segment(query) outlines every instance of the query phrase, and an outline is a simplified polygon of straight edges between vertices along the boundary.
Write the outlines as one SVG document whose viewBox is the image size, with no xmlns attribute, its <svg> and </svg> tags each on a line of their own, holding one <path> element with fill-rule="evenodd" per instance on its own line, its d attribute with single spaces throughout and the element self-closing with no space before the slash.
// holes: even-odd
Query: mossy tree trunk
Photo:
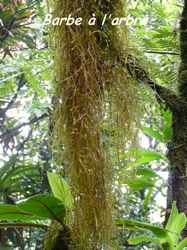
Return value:
<svg viewBox="0 0 187 250">
<path fill-rule="evenodd" d="M 58 157 L 63 159 L 64 171 L 66 176 L 69 180 L 74 198 L 74 208 L 70 217 L 69 223 L 72 233 L 71 235 L 73 244 L 72 249 L 85 250 L 100 250 L 104 247 L 108 249 L 112 249 L 113 226 L 112 209 L 112 172 L 110 162 L 106 153 L 102 139 L 102 128 L 106 113 L 103 103 L 105 92 L 112 93 L 112 88 L 116 88 L 116 91 L 123 92 L 119 90 L 118 84 L 124 88 L 126 92 L 125 95 L 134 100 L 128 93 L 128 87 L 123 84 L 126 73 L 121 64 L 118 68 L 113 65 L 118 61 L 119 53 L 125 55 L 126 32 L 122 33 L 118 27 L 111 25 L 111 19 L 102 24 L 103 19 L 106 14 L 115 17 L 124 15 L 124 1 L 118 0 L 74 0 L 56 0 L 52 3 L 53 17 L 66 17 L 70 14 L 74 17 L 81 17 L 83 21 L 80 26 L 73 25 L 69 26 L 62 25 L 55 27 L 52 37 L 54 38 L 55 58 L 55 87 L 57 100 L 54 117 L 54 148 L 57 149 Z M 94 25 L 89 25 L 88 22 L 95 13 L 96 21 Z M 130 109 L 124 106 L 124 109 L 131 113 Z M 128 124 L 128 116 L 124 124 Z M 117 97 L 118 101 L 121 99 Z M 126 99 L 121 97 L 122 100 Z"/>
</svg>

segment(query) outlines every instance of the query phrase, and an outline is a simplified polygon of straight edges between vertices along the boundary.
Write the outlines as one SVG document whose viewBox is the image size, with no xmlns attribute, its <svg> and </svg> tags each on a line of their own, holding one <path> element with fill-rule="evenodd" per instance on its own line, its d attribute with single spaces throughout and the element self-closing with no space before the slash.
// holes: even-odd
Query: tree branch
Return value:
<svg viewBox="0 0 187 250">
<path fill-rule="evenodd" d="M 162 51 L 150 50 L 146 50 L 143 52 L 153 54 L 169 55 L 175 55 L 179 56 L 180 54 L 177 52 Z"/>
<path fill-rule="evenodd" d="M 49 114 L 45 113 L 41 115 L 42 116 L 32 118 L 30 121 L 26 122 L 23 123 L 11 129 L 6 129 L 8 130 L 4 133 L 0 135 L 0 139 L 5 139 L 3 138 L 7 136 L 9 137 L 16 136 L 19 132 L 20 129 L 25 126 L 31 125 L 38 122 L 39 121 L 49 116 L 47 115 Z"/>
<path fill-rule="evenodd" d="M 150 78 L 148 73 L 144 70 L 137 58 L 132 56 L 133 55 L 127 55 L 129 56 L 125 59 L 120 59 L 121 62 L 127 69 L 132 78 L 133 78 L 139 82 L 145 84 L 151 88 L 155 93 L 158 100 L 165 103 L 171 111 L 178 111 L 182 109 L 187 109 L 187 102 L 184 101 L 182 97 L 178 96 L 175 92 L 165 87 L 160 85 L 155 82 Z"/>
<path fill-rule="evenodd" d="M 32 131 L 33 133 L 32 129 L 32 127 L 28 134 L 24 139 L 23 141 L 19 143 L 16 147 L 17 155 L 19 152 L 20 151 L 23 149 L 24 149 L 25 144 L 27 143 L 32 136 Z"/>
</svg>

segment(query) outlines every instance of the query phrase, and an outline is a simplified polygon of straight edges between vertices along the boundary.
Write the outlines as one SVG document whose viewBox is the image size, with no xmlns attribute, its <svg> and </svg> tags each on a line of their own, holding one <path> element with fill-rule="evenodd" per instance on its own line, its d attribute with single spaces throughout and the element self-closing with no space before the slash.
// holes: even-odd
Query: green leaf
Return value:
<svg viewBox="0 0 187 250">
<path fill-rule="evenodd" d="M 184 213 L 179 213 L 177 208 L 176 206 L 176 202 L 173 202 L 171 213 L 167 223 L 166 228 L 168 230 L 168 234 L 171 239 L 173 243 L 173 245 L 175 245 L 177 244 L 180 237 L 180 235 L 183 230 L 184 229 L 187 222 L 187 219 Z"/>
<path fill-rule="evenodd" d="M 136 159 L 134 161 L 132 164 L 133 166 L 137 166 L 150 163 L 152 161 L 159 160 L 163 159 L 164 160 L 167 158 L 164 155 L 158 152 L 150 150 L 140 148 L 136 148 L 129 150 L 130 151 L 126 155 Z"/>
<path fill-rule="evenodd" d="M 187 238 L 182 241 L 178 244 L 179 239 L 182 231 L 185 227 L 187 220 L 186 215 L 185 217 L 184 213 L 179 213 L 177 208 L 176 206 L 176 202 L 174 202 L 172 206 L 171 214 L 165 229 L 160 227 L 156 226 L 146 223 L 133 220 L 121 219 L 117 220 L 117 222 L 116 222 L 118 226 L 123 226 L 128 229 L 133 230 L 147 230 L 153 233 L 155 237 L 140 236 L 133 238 L 129 240 L 129 243 L 134 244 L 138 244 L 144 242 L 150 242 L 157 243 L 163 246 L 167 245 L 169 250 L 181 250 L 185 247 L 187 246 Z"/>
<path fill-rule="evenodd" d="M 185 238 L 177 245 L 176 250 L 183 250 L 186 246 L 187 248 L 187 238 Z"/>
<path fill-rule="evenodd" d="M 6 220 L 7 221 L 19 221 L 24 222 L 41 220 L 48 219 L 56 220 L 62 223 L 65 216 L 65 210 L 64 206 L 61 201 L 52 196 L 48 195 L 37 195 L 30 198 L 15 205 L 0 204 L 0 220 L 2 221 Z"/>
<path fill-rule="evenodd" d="M 36 175 L 38 170 L 33 168 L 33 166 L 16 166 L 16 167 L 8 169 L 5 173 L 5 174 L 0 177 L 0 187 L 6 188 L 10 188 L 11 186 L 11 185 L 15 184 L 16 181 L 17 183 L 22 179 L 23 175 L 30 174 L 30 176 L 32 176 Z"/>
<path fill-rule="evenodd" d="M 151 162 L 151 161 L 164 159 L 165 157 L 161 154 L 157 152 L 149 150 L 141 149 L 140 148 L 137 152 L 137 153 L 139 157 L 137 157 L 136 164 L 146 164 Z"/>
<path fill-rule="evenodd" d="M 171 211 L 166 227 L 166 229 L 170 230 L 172 228 L 173 224 L 173 223 L 175 219 L 178 215 L 178 211 L 176 206 L 176 202 L 173 202 Z"/>
<path fill-rule="evenodd" d="M 141 235 L 143 236 L 139 236 L 131 238 L 128 240 L 128 243 L 132 245 L 137 245 L 144 242 L 148 242 L 146 243 L 150 242 L 158 244 L 160 244 L 160 240 L 159 242 L 158 238 L 154 238 L 150 236 Z"/>
<path fill-rule="evenodd" d="M 149 136 L 153 138 L 154 138 L 160 142 L 165 142 L 163 135 L 158 131 L 155 130 L 149 127 L 144 127 L 143 130 L 144 133 Z"/>
<path fill-rule="evenodd" d="M 48 178 L 51 189 L 55 197 L 62 201 L 66 208 L 72 208 L 73 204 L 73 198 L 71 192 L 70 187 L 66 181 L 59 175 L 54 173 L 48 172 Z"/>
<path fill-rule="evenodd" d="M 167 241 L 167 239 L 168 235 L 166 230 L 160 227 L 152 225 L 147 223 L 141 222 L 135 220 L 119 219 L 118 219 L 116 223 L 119 226 L 123 226 L 131 230 L 138 230 L 136 229 L 143 230 L 148 230 L 152 232 L 155 236 L 163 240 L 162 241 Z"/>
<path fill-rule="evenodd" d="M 137 175 L 142 175 L 143 176 L 152 178 L 159 177 L 159 176 L 155 171 L 150 168 L 146 167 L 139 167 L 141 168 L 137 168 L 137 170 L 135 170 Z"/>
<path fill-rule="evenodd" d="M 138 191 L 142 189 L 153 187 L 154 187 L 156 182 L 156 178 L 159 177 L 151 168 L 141 166 L 134 169 L 132 174 L 127 177 L 129 178 L 124 178 L 119 182 L 125 184 L 126 184 L 134 191 Z"/>
<path fill-rule="evenodd" d="M 127 184 L 133 191 L 138 191 L 145 188 L 152 187 L 154 186 L 154 180 L 149 179 L 151 178 L 147 178 L 143 176 L 142 177 L 138 177 L 130 178 L 124 181 L 123 183 Z"/>
<path fill-rule="evenodd" d="M 162 112 L 163 122 L 163 133 L 165 140 L 165 142 L 167 142 L 171 140 L 172 136 L 172 113 L 168 111 L 164 111 Z"/>
<path fill-rule="evenodd" d="M 62 224 L 65 216 L 65 208 L 61 201 L 54 197 L 50 195 L 35 195 L 27 200 L 22 202 L 16 205 L 23 211 L 34 215 L 39 217 L 46 218 L 58 221 Z"/>
<path fill-rule="evenodd" d="M 0 204 L 0 221 L 5 221 L 3 220 L 10 221 L 21 221 L 26 222 L 36 220 L 40 220 L 41 218 L 42 217 L 38 217 L 29 212 L 24 211 L 20 209 L 17 205 L 12 205 Z"/>
<path fill-rule="evenodd" d="M 154 189 L 151 187 L 148 189 L 147 195 L 146 193 L 143 204 L 144 210 L 147 210 L 148 208 L 149 203 L 151 199 L 153 192 Z"/>
</svg>

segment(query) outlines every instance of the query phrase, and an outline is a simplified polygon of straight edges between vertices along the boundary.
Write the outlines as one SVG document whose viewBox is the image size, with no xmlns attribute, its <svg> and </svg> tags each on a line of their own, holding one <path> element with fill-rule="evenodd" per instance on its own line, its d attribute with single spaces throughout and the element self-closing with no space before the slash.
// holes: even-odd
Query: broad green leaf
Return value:
<svg viewBox="0 0 187 250">
<path fill-rule="evenodd" d="M 155 130 L 149 127 L 144 127 L 143 130 L 144 133 L 149 136 L 153 138 L 154 138 L 160 142 L 165 142 L 163 135 L 158 131 Z"/>
<path fill-rule="evenodd" d="M 167 158 L 164 155 L 158 152 L 150 150 L 138 148 L 135 148 L 128 151 L 127 156 L 129 156 L 136 159 L 134 161 L 132 164 L 133 166 L 137 166 L 150 163 L 152 161 L 159 160 L 163 159 L 164 160 Z"/>
<path fill-rule="evenodd" d="M 143 230 L 148 230 L 152 232 L 156 237 L 160 238 L 160 241 L 162 238 L 162 242 L 167 241 L 168 235 L 166 230 L 160 227 L 152 225 L 147 223 L 141 222 L 135 220 L 119 219 L 118 219 L 116 223 L 119 226 L 123 226 L 128 229 L 133 230 L 138 230 L 136 229 Z"/>
<path fill-rule="evenodd" d="M 130 178 L 124 181 L 123 183 L 127 184 L 133 191 L 138 191 L 145 188 L 149 187 L 153 187 L 154 185 L 154 180 L 153 180 L 149 178 L 147 178 L 143 176 L 139 177 Z"/>
<path fill-rule="evenodd" d="M 52 196 L 48 195 L 37 195 L 30 198 L 15 205 L 12 205 L 0 204 L 0 220 L 13 221 L 20 221 L 24 222 L 40 220 L 49 219 L 56 220 L 62 223 L 65 215 L 65 210 L 64 206 L 61 201 Z"/>
<path fill-rule="evenodd" d="M 117 220 L 117 222 L 116 222 L 118 226 L 123 226 L 128 229 L 133 230 L 147 230 L 153 233 L 155 237 L 145 236 L 144 235 L 132 238 L 129 241 L 130 244 L 139 244 L 143 242 L 151 242 L 156 243 L 162 245 L 162 246 L 167 245 L 169 250 L 183 250 L 187 245 L 187 237 L 183 240 L 177 245 L 181 233 L 185 226 L 187 221 L 186 217 L 183 213 L 179 213 L 176 206 L 176 204 L 174 201 L 172 208 L 171 214 L 167 224 L 166 229 L 146 223 L 133 220 L 121 219 Z"/>
<path fill-rule="evenodd" d="M 170 230 L 172 228 L 173 222 L 178 215 L 178 211 L 176 206 L 176 202 L 174 202 L 172 206 L 171 212 L 166 226 L 166 229 Z"/>
<path fill-rule="evenodd" d="M 155 151 L 148 150 L 142 149 L 140 149 L 137 151 L 138 157 L 136 160 L 136 163 L 139 164 L 146 164 L 151 162 L 151 161 L 164 159 L 164 156 L 161 154 Z"/>
<path fill-rule="evenodd" d="M 36 216 L 50 219 L 58 221 L 62 224 L 65 216 L 65 208 L 61 201 L 58 199 L 50 195 L 35 195 L 27 200 L 17 204 L 18 208 L 25 212 L 30 213 Z"/>
<path fill-rule="evenodd" d="M 155 171 L 150 168 L 146 167 L 140 167 L 135 170 L 136 171 L 136 175 L 142 175 L 143 176 L 152 178 L 159 177 L 159 176 Z"/>
<path fill-rule="evenodd" d="M 168 231 L 169 236 L 171 239 L 173 243 L 173 245 L 176 245 L 178 243 L 180 236 L 180 235 L 182 231 L 185 227 L 187 220 L 187 219 L 184 213 L 179 213 L 177 208 L 176 206 L 176 202 L 174 202 L 172 206 L 172 208 L 170 216 L 168 222 L 166 226 L 166 228 Z"/>
<path fill-rule="evenodd" d="M 55 197 L 62 201 L 66 208 L 72 208 L 73 204 L 73 198 L 71 192 L 70 187 L 66 181 L 59 175 L 54 173 L 48 172 L 48 178 L 51 189 Z"/>
<path fill-rule="evenodd" d="M 138 191 L 142 189 L 153 187 L 155 186 L 156 180 L 156 178 L 159 176 L 150 168 L 141 166 L 134 169 L 133 168 L 133 173 L 132 173 L 127 177 L 129 178 L 124 178 L 119 182 L 125 184 L 126 184 L 134 191 Z"/>
<path fill-rule="evenodd" d="M 36 220 L 40 220 L 43 218 L 33 215 L 32 213 L 28 212 L 22 210 L 16 205 L 0 204 L 0 221 L 5 221 L 3 220 L 10 221 L 19 221 L 26 222 Z"/>
</svg>

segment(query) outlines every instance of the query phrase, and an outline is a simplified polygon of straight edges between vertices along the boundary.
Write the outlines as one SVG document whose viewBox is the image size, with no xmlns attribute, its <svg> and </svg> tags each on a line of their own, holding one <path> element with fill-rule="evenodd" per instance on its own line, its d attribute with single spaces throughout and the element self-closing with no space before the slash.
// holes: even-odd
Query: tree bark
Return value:
<svg viewBox="0 0 187 250">
<path fill-rule="evenodd" d="M 168 146 L 168 156 L 170 163 L 169 175 L 168 184 L 167 209 L 167 218 L 170 211 L 173 201 L 177 201 L 177 206 L 180 212 L 184 212 L 187 216 L 187 102 L 187 41 L 187 0 L 185 0 L 181 18 L 180 25 L 180 43 L 181 57 L 181 61 L 178 73 L 179 93 L 180 96 L 183 100 L 183 104 L 178 111 L 173 111 L 173 124 L 172 122 L 173 133 L 171 142 Z M 187 227 L 183 232 L 183 237 L 187 235 Z"/>
</svg>

